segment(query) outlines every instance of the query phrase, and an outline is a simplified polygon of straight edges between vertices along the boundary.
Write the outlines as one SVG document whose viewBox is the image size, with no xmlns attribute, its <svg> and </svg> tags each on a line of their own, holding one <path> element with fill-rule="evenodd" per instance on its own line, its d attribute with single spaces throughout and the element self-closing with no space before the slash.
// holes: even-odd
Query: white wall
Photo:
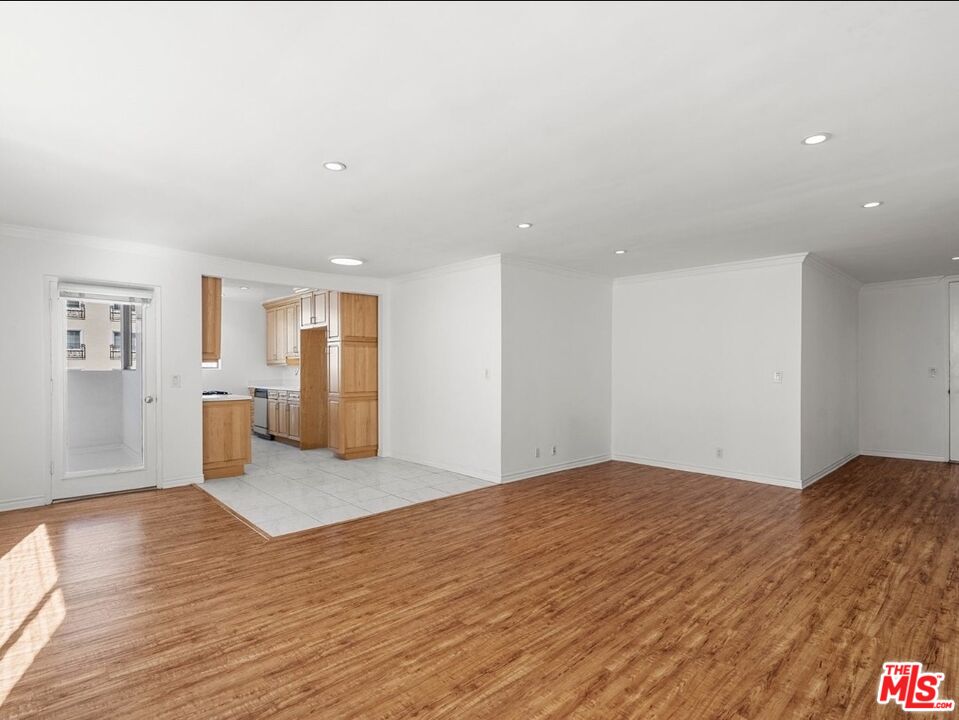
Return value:
<svg viewBox="0 0 959 720">
<path fill-rule="evenodd" d="M 801 255 L 751 262 L 617 280 L 613 286 L 612 415 L 612 449 L 614 458 L 676 468 L 800 487 Z M 782 385 L 771 382 L 774 371 L 784 372 Z M 716 458 L 716 448 L 723 448 L 723 458 Z"/>
<path fill-rule="evenodd" d="M 336 275 L 267 266 L 142 245 L 0 225 L 0 304 L 18 310 L 0 315 L 0 365 L 5 377 L 17 379 L 7 387 L 5 401 L 18 411 L 0 415 L 0 435 L 4 443 L 4 461 L 0 469 L 0 509 L 41 504 L 49 499 L 50 424 L 48 395 L 49 381 L 49 318 L 44 275 L 80 280 L 137 284 L 161 288 L 159 307 L 161 351 L 157 409 L 161 442 L 160 487 L 199 481 L 202 475 L 200 332 L 200 275 L 253 279 L 265 283 L 328 288 L 379 294 L 383 317 L 389 318 L 388 282 L 379 279 L 348 275 Z M 381 408 L 389 407 L 388 377 L 381 375 Z M 381 422 L 381 447 L 389 443 L 389 426 Z M 389 347 L 389 326 L 381 324 L 381 344 Z M 180 375 L 183 387 L 172 388 L 172 375 Z"/>
<path fill-rule="evenodd" d="M 498 255 L 395 280 L 391 290 L 391 335 L 393 339 L 390 357 L 392 456 L 499 482 L 501 478 L 501 356 L 502 352 L 501 265 Z"/>
<path fill-rule="evenodd" d="M 802 287 L 802 369 L 801 373 L 802 453 L 802 479 L 804 485 L 808 485 L 858 455 L 859 439 L 858 414 L 858 298 L 860 284 L 810 255 L 803 264 Z"/>
<path fill-rule="evenodd" d="M 610 396 L 612 281 L 506 258 L 502 268 L 503 337 L 502 398 L 502 479 L 510 480 L 606 460 L 610 457 Z M 540 458 L 536 457 L 535 448 L 540 448 Z M 555 444 L 556 456 L 550 453 Z"/>
<path fill-rule="evenodd" d="M 948 459 L 948 337 L 946 284 L 937 277 L 903 282 L 865 285 L 860 292 L 860 446 L 861 453 L 942 461 Z M 929 368 L 936 368 L 935 377 L 930 377 Z"/>
<path fill-rule="evenodd" d="M 298 368 L 290 366 L 271 366 L 266 364 L 266 313 L 262 305 L 264 300 L 291 294 L 292 289 L 288 287 L 266 290 L 252 286 L 249 291 L 243 292 L 232 288 L 227 290 L 222 300 L 221 319 L 221 368 L 202 368 L 203 390 L 224 390 L 232 393 L 247 394 L 249 383 L 299 387 Z"/>
</svg>

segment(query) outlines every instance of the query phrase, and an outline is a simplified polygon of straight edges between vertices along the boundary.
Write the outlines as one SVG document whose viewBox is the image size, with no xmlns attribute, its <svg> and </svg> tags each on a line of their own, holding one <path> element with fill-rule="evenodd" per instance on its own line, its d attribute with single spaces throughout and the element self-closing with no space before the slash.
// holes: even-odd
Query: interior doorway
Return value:
<svg viewBox="0 0 959 720">
<path fill-rule="evenodd" d="M 50 284 L 52 423 L 51 496 L 54 500 L 157 486 L 156 394 L 156 322 L 153 309 L 153 290 L 144 288 L 95 285 L 59 281 Z"/>
</svg>

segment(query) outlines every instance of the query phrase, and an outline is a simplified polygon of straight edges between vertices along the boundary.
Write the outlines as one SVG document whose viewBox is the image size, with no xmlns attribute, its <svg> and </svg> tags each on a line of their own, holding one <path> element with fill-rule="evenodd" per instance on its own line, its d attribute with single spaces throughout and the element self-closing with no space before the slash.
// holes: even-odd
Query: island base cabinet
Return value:
<svg viewBox="0 0 959 720">
<path fill-rule="evenodd" d="M 245 400 L 229 401 L 209 401 L 203 403 L 203 469 L 204 479 L 211 479 L 244 475 L 244 465 L 252 461 L 252 447 L 249 429 L 251 421 L 252 402 Z"/>
</svg>

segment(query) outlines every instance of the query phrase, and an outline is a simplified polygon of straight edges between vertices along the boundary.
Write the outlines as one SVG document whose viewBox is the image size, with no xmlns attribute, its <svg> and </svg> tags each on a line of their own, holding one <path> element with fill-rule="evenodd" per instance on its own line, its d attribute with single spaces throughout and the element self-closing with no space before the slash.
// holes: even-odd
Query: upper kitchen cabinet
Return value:
<svg viewBox="0 0 959 720">
<path fill-rule="evenodd" d="M 298 298 L 282 298 L 264 303 L 264 308 L 266 312 L 266 348 L 266 364 L 271 365 L 285 365 L 298 363 L 300 354 L 299 346 L 300 342 L 300 304 Z"/>
<path fill-rule="evenodd" d="M 221 350 L 221 317 L 222 295 L 222 278 L 203 276 L 201 288 L 202 342 L 202 362 L 215 362 L 220 360 Z"/>
<path fill-rule="evenodd" d="M 376 341 L 378 337 L 378 297 L 373 295 L 337 292 L 329 292 L 329 323 L 328 340 L 333 341 Z"/>
<path fill-rule="evenodd" d="M 328 297 L 329 293 L 326 291 L 313 291 L 299 296 L 300 314 L 300 326 L 304 328 L 326 327 L 328 322 Z"/>
</svg>

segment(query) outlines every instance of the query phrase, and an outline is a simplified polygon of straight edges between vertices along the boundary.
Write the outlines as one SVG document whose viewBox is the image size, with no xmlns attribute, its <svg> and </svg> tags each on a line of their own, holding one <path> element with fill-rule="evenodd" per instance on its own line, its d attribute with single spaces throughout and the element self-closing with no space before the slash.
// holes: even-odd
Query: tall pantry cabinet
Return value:
<svg viewBox="0 0 959 720">
<path fill-rule="evenodd" d="M 375 456 L 378 451 L 378 299 L 375 295 L 335 292 L 329 292 L 328 319 L 328 342 L 329 446 L 339 458 L 351 459 Z"/>
</svg>

